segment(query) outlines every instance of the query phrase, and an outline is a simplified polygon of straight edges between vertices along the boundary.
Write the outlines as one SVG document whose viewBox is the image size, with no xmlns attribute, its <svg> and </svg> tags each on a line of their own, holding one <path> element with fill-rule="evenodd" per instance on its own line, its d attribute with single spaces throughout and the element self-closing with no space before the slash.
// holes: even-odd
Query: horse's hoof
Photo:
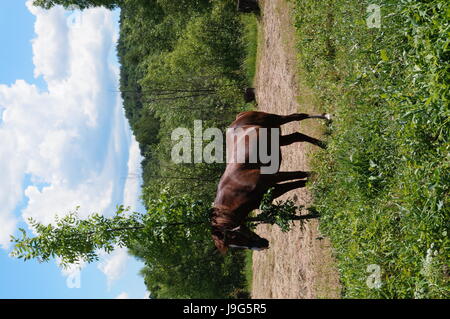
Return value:
<svg viewBox="0 0 450 319">
<path fill-rule="evenodd" d="M 323 115 L 325 118 L 326 119 L 329 121 L 333 120 L 332 119 L 332 115 L 329 113 L 323 113 Z"/>
</svg>

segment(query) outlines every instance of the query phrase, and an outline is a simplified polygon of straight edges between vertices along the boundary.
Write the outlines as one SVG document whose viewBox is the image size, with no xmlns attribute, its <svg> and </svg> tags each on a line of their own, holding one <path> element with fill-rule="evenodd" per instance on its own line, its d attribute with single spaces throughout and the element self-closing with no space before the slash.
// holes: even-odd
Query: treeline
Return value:
<svg viewBox="0 0 450 319">
<path fill-rule="evenodd" d="M 171 132 L 178 127 L 187 128 L 193 133 L 194 120 L 202 120 L 203 130 L 209 127 L 216 127 L 223 130 L 232 122 L 237 113 L 250 107 L 244 102 L 243 91 L 248 84 L 242 68 L 245 52 L 243 21 L 237 12 L 235 0 L 210 1 L 206 0 L 126 0 L 121 4 L 120 33 L 118 52 L 121 65 L 121 76 L 120 89 L 124 102 L 125 113 L 138 142 L 143 156 L 143 201 L 151 215 L 150 203 L 164 194 L 173 198 L 186 195 L 193 199 L 201 201 L 207 206 L 213 201 L 218 180 L 224 169 L 224 164 L 213 164 L 195 163 L 175 164 L 170 158 L 172 145 Z M 154 255 L 155 249 L 144 243 L 130 248 L 131 253 L 145 262 L 147 266 L 141 271 L 152 298 L 227 298 L 242 295 L 245 282 L 243 273 L 244 255 L 239 251 L 224 257 L 216 252 L 205 223 L 204 238 L 188 244 L 167 240 L 165 255 Z M 208 218 L 199 214 L 198 218 Z"/>
<path fill-rule="evenodd" d="M 223 257 L 214 249 L 209 230 L 209 210 L 215 195 L 216 185 L 224 168 L 224 163 L 211 164 L 197 163 L 175 164 L 170 158 L 173 142 L 170 137 L 175 128 L 193 129 L 194 120 L 202 120 L 202 128 L 216 127 L 223 130 L 235 117 L 237 112 L 250 108 L 244 101 L 243 91 L 253 77 L 256 57 L 256 38 L 257 24 L 255 15 L 238 15 L 235 0 L 34 0 L 32 4 L 48 9 L 59 4 L 68 9 L 86 9 L 100 6 L 109 9 L 120 8 L 120 37 L 117 48 L 121 67 L 120 91 L 123 97 L 125 113 L 138 142 L 143 156 L 143 199 L 147 212 L 129 212 L 120 205 L 113 218 L 95 214 L 80 220 L 74 211 L 54 225 L 45 225 L 30 221 L 38 235 L 28 238 L 24 230 L 21 238 L 14 238 L 16 255 L 26 260 L 36 258 L 44 261 L 57 256 L 66 263 L 97 260 L 96 250 L 101 248 L 108 252 L 117 247 L 127 247 L 131 253 L 147 265 L 141 271 L 152 298 L 229 298 L 245 296 L 244 255 L 238 251 Z"/>
</svg>

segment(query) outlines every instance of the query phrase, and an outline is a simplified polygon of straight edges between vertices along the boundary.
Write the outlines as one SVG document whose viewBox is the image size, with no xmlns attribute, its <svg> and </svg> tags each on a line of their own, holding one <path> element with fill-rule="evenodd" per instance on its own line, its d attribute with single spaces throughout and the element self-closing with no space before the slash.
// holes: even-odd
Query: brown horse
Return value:
<svg viewBox="0 0 450 319">
<path fill-rule="evenodd" d="M 249 111 L 238 114 L 227 133 L 227 165 L 224 173 L 220 180 L 211 215 L 212 237 L 218 250 L 223 254 L 227 253 L 228 247 L 237 248 L 244 248 L 258 250 L 268 248 L 269 243 L 266 239 L 262 238 L 245 226 L 246 218 L 251 211 L 258 208 L 264 195 L 270 187 L 274 187 L 274 199 L 291 190 L 305 186 L 307 177 L 311 174 L 303 171 L 280 172 L 281 152 L 281 147 L 297 142 L 305 141 L 324 148 L 324 144 L 321 141 L 297 132 L 283 136 L 275 135 L 280 130 L 280 126 L 292 121 L 299 121 L 310 118 L 316 118 L 330 120 L 329 114 L 313 115 L 298 113 L 285 116 L 261 112 Z M 265 163 L 257 155 L 256 148 L 264 144 L 266 145 L 267 154 L 269 154 L 275 168 L 271 173 L 264 173 Z"/>
</svg>

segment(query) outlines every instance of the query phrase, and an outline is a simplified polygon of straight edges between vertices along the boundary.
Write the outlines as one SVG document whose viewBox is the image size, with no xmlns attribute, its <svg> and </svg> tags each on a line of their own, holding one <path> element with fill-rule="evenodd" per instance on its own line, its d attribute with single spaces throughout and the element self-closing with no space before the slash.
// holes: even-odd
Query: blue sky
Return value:
<svg viewBox="0 0 450 319">
<path fill-rule="evenodd" d="M 118 35 L 118 13 L 99 8 L 70 13 L 59 7 L 46 11 L 32 6 L 24 0 L 0 0 L 0 7 L 0 241 L 0 298 L 143 298 L 146 294 L 143 279 L 137 274 L 143 264 L 127 255 L 126 249 L 118 249 L 110 255 L 102 255 L 99 262 L 83 266 L 79 271 L 74 267 L 68 270 L 59 269 L 56 261 L 40 264 L 34 261 L 23 262 L 9 257 L 10 248 L 9 235 L 17 233 L 17 227 L 28 228 L 27 218 L 31 217 L 43 223 L 52 223 L 55 214 L 64 215 L 80 205 L 80 216 L 86 216 L 94 212 L 101 212 L 106 215 L 113 213 L 116 205 L 123 204 L 141 212 L 143 208 L 139 200 L 140 192 L 140 156 L 138 147 L 123 113 L 122 102 L 116 91 L 118 87 L 119 71 L 115 48 Z"/>
</svg>

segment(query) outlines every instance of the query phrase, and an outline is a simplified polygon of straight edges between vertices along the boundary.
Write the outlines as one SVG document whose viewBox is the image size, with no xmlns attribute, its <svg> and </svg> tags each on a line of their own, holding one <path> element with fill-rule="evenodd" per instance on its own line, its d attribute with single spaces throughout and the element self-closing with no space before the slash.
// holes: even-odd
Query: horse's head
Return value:
<svg viewBox="0 0 450 319">
<path fill-rule="evenodd" d="M 259 236 L 255 233 L 245 226 L 241 225 L 231 229 L 221 229 L 217 227 L 213 227 L 212 232 L 212 237 L 218 250 L 223 254 L 227 253 L 228 248 L 236 248 L 258 250 L 267 249 L 269 245 L 268 240 Z"/>
</svg>

